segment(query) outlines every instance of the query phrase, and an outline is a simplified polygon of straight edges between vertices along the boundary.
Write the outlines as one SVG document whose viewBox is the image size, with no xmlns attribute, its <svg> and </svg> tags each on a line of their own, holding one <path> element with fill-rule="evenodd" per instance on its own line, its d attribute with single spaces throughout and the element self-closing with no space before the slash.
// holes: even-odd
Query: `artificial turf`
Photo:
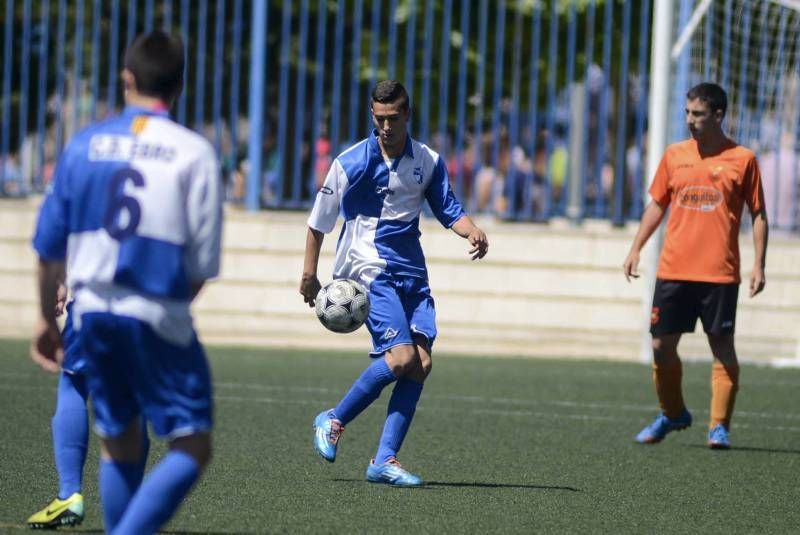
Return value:
<svg viewBox="0 0 800 535">
<path fill-rule="evenodd" d="M 399 457 L 402 463 L 428 482 L 422 489 L 395 489 L 364 482 L 364 470 L 377 445 L 389 391 L 346 428 L 335 464 L 324 462 L 311 448 L 311 422 L 318 411 L 333 406 L 368 362 L 366 355 L 213 347 L 208 349 L 215 380 L 216 417 L 215 456 L 208 471 L 165 530 L 174 533 L 608 533 L 797 533 L 800 528 L 800 370 L 742 366 L 741 387 L 731 437 L 734 449 L 714 452 L 705 447 L 710 365 L 703 363 L 684 365 L 684 397 L 695 418 L 694 426 L 654 446 L 637 446 L 632 438 L 657 412 L 649 365 L 630 363 L 434 356 L 434 370 L 421 399 L 416 418 Z M 57 378 L 36 368 L 28 359 L 26 341 L 0 339 L 0 531 L 21 531 L 27 516 L 47 504 L 57 491 L 50 430 Z M 87 511 L 83 525 L 72 531 L 99 532 L 102 528 L 97 489 L 97 439 L 92 436 L 84 483 Z M 151 463 L 165 452 L 160 444 L 151 448 Z"/>
</svg>

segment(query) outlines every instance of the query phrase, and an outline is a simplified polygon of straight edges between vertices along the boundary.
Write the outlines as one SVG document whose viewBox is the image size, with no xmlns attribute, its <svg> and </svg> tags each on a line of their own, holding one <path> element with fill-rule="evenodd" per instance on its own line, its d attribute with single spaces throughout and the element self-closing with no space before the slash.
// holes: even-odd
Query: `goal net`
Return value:
<svg viewBox="0 0 800 535">
<path fill-rule="evenodd" d="M 800 142 L 800 0 L 655 0 L 651 65 L 650 140 L 648 144 L 648 177 L 652 177 L 661 154 L 667 144 L 688 137 L 684 115 L 686 91 L 694 85 L 707 81 L 719 83 L 728 92 L 728 107 L 724 127 L 729 136 L 756 152 L 762 172 L 770 228 L 792 233 L 800 229 L 800 186 Z M 737 345 L 742 356 L 767 355 L 770 363 L 797 366 L 800 362 L 800 339 L 794 333 L 792 317 L 781 306 L 795 287 L 791 267 L 784 260 L 775 269 L 783 272 L 783 278 L 774 279 L 771 294 L 760 297 L 757 306 L 747 300 L 740 310 L 741 331 L 737 331 Z M 657 233 L 643 252 L 642 263 L 646 282 L 643 296 L 641 354 L 643 362 L 653 359 L 649 332 L 651 305 L 661 235 Z M 707 343 L 702 336 L 688 337 L 682 347 L 687 354 L 708 355 Z M 747 265 L 752 248 L 742 248 L 743 265 Z M 743 226 L 749 224 L 749 217 L 743 217 Z M 789 282 L 780 286 L 782 279 Z"/>
<path fill-rule="evenodd" d="M 730 137 L 757 152 L 763 175 L 768 216 L 772 227 L 795 231 L 798 227 L 798 181 L 800 177 L 800 160 L 798 156 L 798 127 L 800 120 L 800 0 L 704 0 L 696 2 L 681 0 L 673 19 L 675 41 L 672 49 L 674 92 L 670 117 L 670 136 L 673 141 L 687 136 L 683 112 L 686 89 L 707 80 L 718 83 L 728 92 L 729 103 L 724 126 Z"/>
</svg>

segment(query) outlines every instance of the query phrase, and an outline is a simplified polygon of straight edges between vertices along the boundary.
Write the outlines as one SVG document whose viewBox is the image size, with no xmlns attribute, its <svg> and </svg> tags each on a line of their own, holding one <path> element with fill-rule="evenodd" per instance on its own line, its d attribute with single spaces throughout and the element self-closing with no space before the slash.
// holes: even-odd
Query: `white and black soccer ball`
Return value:
<svg viewBox="0 0 800 535">
<path fill-rule="evenodd" d="M 333 332 L 342 333 L 348 333 L 356 330 L 363 324 L 369 313 L 370 305 L 365 288 L 357 282 L 349 279 L 336 279 L 321 288 L 315 299 L 315 308 L 316 314 L 322 325 Z"/>
</svg>

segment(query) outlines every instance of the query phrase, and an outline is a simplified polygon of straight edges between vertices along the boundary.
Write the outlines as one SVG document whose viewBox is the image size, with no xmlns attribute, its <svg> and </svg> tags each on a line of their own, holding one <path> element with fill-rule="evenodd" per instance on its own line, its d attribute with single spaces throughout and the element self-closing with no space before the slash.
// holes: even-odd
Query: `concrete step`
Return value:
<svg viewBox="0 0 800 535">
<path fill-rule="evenodd" d="M 592 266 L 619 270 L 636 230 L 636 223 L 617 229 L 604 222 L 587 222 L 583 227 L 574 227 L 558 222 L 550 225 L 500 222 L 491 218 L 477 217 L 476 220 L 488 234 L 491 246 L 486 262 L 506 265 L 535 264 Z M 267 212 L 249 213 L 235 207 L 226 207 L 225 249 L 257 251 L 294 251 L 299 253 L 301 261 L 305 241 L 307 213 L 298 212 Z M 40 197 L 18 200 L 0 200 L 0 238 L 28 241 L 33 234 Z M 420 227 L 423 234 L 422 239 L 428 258 L 444 257 L 450 259 L 466 258 L 466 243 L 431 219 L 422 219 Z M 768 255 L 768 275 L 796 275 L 800 264 L 800 236 L 782 234 L 771 237 Z M 743 233 L 740 239 L 743 273 L 748 276 L 752 260 L 752 236 Z M 339 225 L 327 238 L 323 248 L 329 255 L 334 251 Z"/>
<path fill-rule="evenodd" d="M 421 223 L 440 330 L 436 351 L 464 353 L 637 359 L 641 337 L 643 281 L 625 282 L 620 267 L 635 231 L 635 225 L 621 229 L 590 222 L 578 229 L 557 222 L 549 225 L 501 223 L 490 219 L 477 220 L 490 237 L 490 255 L 481 262 L 469 262 L 466 242 L 430 219 Z M 350 348 L 367 352 L 371 345 L 365 329 L 351 335 L 337 335 L 324 330 L 298 293 L 306 230 L 306 214 L 285 212 L 246 213 L 228 207 L 222 277 L 204 290 L 194 308 L 202 339 L 219 343 L 270 345 L 290 347 Z M 795 237 L 780 237 L 770 242 L 766 291 L 756 299 L 747 299 L 746 283 L 741 287 L 736 346 L 744 359 L 794 358 L 798 353 L 797 325 L 800 315 L 800 241 Z M 35 256 L 30 245 L 38 202 L 37 198 L 18 201 L 0 200 L 0 335 L 29 336 L 36 314 Z M 325 283 L 330 275 L 337 230 L 325 240 L 320 265 L 321 278 Z M 708 355 L 707 344 L 703 334 L 687 335 L 681 346 L 682 354 Z M 743 266 L 750 267 L 752 251 L 751 236 L 741 236 Z"/>
<path fill-rule="evenodd" d="M 520 325 L 505 323 L 480 325 L 439 319 L 439 335 L 435 346 L 436 352 L 448 354 L 530 356 L 635 360 L 639 358 L 640 335 L 636 329 L 621 330 Z M 220 311 L 195 307 L 196 326 L 202 339 L 208 343 L 221 345 L 246 345 L 280 347 L 328 349 L 338 351 L 368 352 L 372 347 L 368 332 L 363 328 L 353 333 L 343 335 L 330 332 L 321 326 L 310 308 L 298 313 L 278 313 L 262 311 Z M 741 359 L 754 362 L 798 358 L 797 340 L 791 332 L 778 336 L 754 335 L 740 332 L 736 336 L 737 349 Z M 34 302 L 0 299 L 0 317 L 6 318 L 0 325 L 0 336 L 28 337 L 32 333 L 37 310 Z M 684 335 L 680 347 L 681 355 L 687 358 L 710 358 L 706 337 L 699 332 Z"/>
<path fill-rule="evenodd" d="M 580 297 L 594 299 L 625 300 L 640 299 L 644 288 L 641 281 L 626 282 L 618 267 L 559 265 L 539 263 L 507 265 L 495 262 L 474 262 L 437 256 L 429 259 L 429 274 L 434 293 L 477 291 L 481 293 L 493 293 L 499 296 L 537 294 Z M 286 251 L 226 249 L 222 264 L 221 280 L 251 283 L 255 286 L 264 283 L 297 285 L 303 265 L 301 253 Z M 769 273 L 767 289 L 752 303 L 759 305 L 771 305 L 789 307 L 800 306 L 800 274 L 784 275 Z M 34 271 L 36 264 L 36 256 L 27 239 L 0 239 L 0 258 L 4 258 L 0 271 Z M 324 253 L 320 260 L 320 278 L 327 281 L 332 270 L 333 255 Z M 747 280 L 744 280 L 740 291 L 743 297 L 747 292 Z"/>
<path fill-rule="evenodd" d="M 32 335 L 36 319 L 38 316 L 38 304 L 32 301 L 20 301 L 0 299 L 0 328 L 0 337 L 18 337 L 27 338 Z"/>
<path fill-rule="evenodd" d="M 624 296 L 595 292 L 596 296 L 573 293 L 540 293 L 556 286 L 525 287 L 516 291 L 512 287 L 499 290 L 491 286 L 479 286 L 474 289 L 436 289 L 434 293 L 439 321 L 468 323 L 477 326 L 485 324 L 553 328 L 637 330 L 642 324 L 641 297 L 630 292 Z M 230 313 L 268 313 L 282 315 L 303 314 L 311 311 L 302 299 L 295 282 L 267 282 L 259 283 L 221 279 L 208 285 L 199 297 L 195 307 L 199 312 L 212 311 Z M 740 333 L 778 337 L 794 332 L 800 320 L 800 308 L 795 301 L 785 305 L 778 305 L 762 298 L 748 299 L 742 291 L 736 327 Z M 33 273 L 29 271 L 0 270 L 0 300 L 35 303 L 38 295 Z M 562 286 L 554 291 L 564 291 Z"/>
<path fill-rule="evenodd" d="M 490 218 L 477 217 L 476 221 L 487 233 L 490 243 L 490 254 L 484 262 L 505 265 L 540 264 L 601 267 L 620 271 L 637 227 L 635 223 L 619 229 L 603 222 L 588 223 L 585 227 L 500 222 Z M 230 208 L 226 213 L 225 247 L 229 249 L 297 251 L 301 257 L 305 242 L 307 214 L 291 212 L 264 212 L 255 215 Z M 467 244 L 433 219 L 423 219 L 420 224 L 423 246 L 430 262 L 439 257 L 449 259 L 467 259 Z M 772 237 L 769 247 L 768 263 L 769 273 L 773 275 L 797 275 L 796 265 L 800 265 L 800 238 L 792 235 Z M 743 273 L 748 277 L 752 261 L 752 235 L 743 233 L 740 239 Z M 323 252 L 332 256 L 341 225 L 341 221 L 327 237 L 323 245 Z"/>
<path fill-rule="evenodd" d="M 6 238 L 19 239 L 30 239 L 33 235 L 41 197 L 32 197 L 25 199 L 0 199 L 0 239 Z"/>
<path fill-rule="evenodd" d="M 450 292 L 465 292 L 492 293 L 500 296 L 537 294 L 615 300 L 640 300 L 644 289 L 642 280 L 626 281 L 619 267 L 557 265 L 544 263 L 511 265 L 494 262 L 478 262 L 442 257 L 428 258 L 429 277 L 435 295 Z M 263 251 L 227 250 L 223 259 L 222 279 L 230 281 L 298 285 L 302 267 L 302 257 L 288 251 Z M 766 289 L 753 303 L 762 305 L 800 306 L 800 275 L 770 275 Z M 320 257 L 319 271 L 322 282 L 329 280 L 332 271 L 333 255 L 329 252 Z M 746 279 L 739 292 L 744 296 L 748 292 Z"/>
<path fill-rule="evenodd" d="M 608 299 L 579 296 L 537 293 L 535 289 L 505 294 L 477 289 L 473 291 L 434 291 L 438 317 L 444 321 L 501 323 L 515 325 L 567 326 L 590 329 L 636 329 L 641 323 L 641 304 L 638 297 Z M 301 313 L 307 309 L 295 284 L 268 284 L 258 285 L 222 280 L 208 285 L 197 301 L 198 310 L 214 310 L 264 312 L 287 314 Z M 769 332 L 792 331 L 800 317 L 800 306 L 777 307 L 742 297 L 738 320 L 739 329 Z"/>
<path fill-rule="evenodd" d="M 587 230 L 567 228 L 555 230 L 547 226 L 521 223 L 511 224 L 486 220 L 481 222 L 487 229 L 490 239 L 490 254 L 483 263 L 502 266 L 523 266 L 536 265 L 593 267 L 619 272 L 632 238 L 632 229 L 602 228 Z M 301 263 L 305 238 L 305 214 L 278 212 L 251 214 L 228 208 L 224 239 L 226 250 L 240 254 L 247 252 L 270 252 L 287 256 L 297 255 Z M 0 201 L 0 242 L 23 243 L 22 247 L 30 248 L 30 238 L 34 231 L 36 203 L 32 200 Z M 451 261 L 467 258 L 465 242 L 442 228 L 435 221 L 423 220 L 420 225 L 423 232 L 422 241 L 431 265 L 440 259 Z M 771 240 L 768 258 L 768 274 L 772 276 L 797 276 L 796 266 L 800 264 L 800 239 L 793 236 L 784 236 Z M 747 279 L 752 263 L 751 235 L 743 234 L 739 243 L 742 256 L 743 279 Z M 324 256 L 333 256 L 338 228 L 327 237 L 323 247 Z"/>
<path fill-rule="evenodd" d="M 611 331 L 538 327 L 519 327 L 507 325 L 478 327 L 456 322 L 439 321 L 439 334 L 435 346 L 436 352 L 453 354 L 531 356 L 637 360 L 642 337 L 635 331 Z M 312 314 L 294 315 L 279 315 L 264 313 L 236 315 L 208 311 L 197 314 L 197 325 L 204 339 L 210 343 L 240 345 L 268 345 L 278 347 L 308 347 L 367 352 L 371 349 L 371 341 L 365 328 L 346 335 L 335 334 L 324 329 Z M 796 358 L 796 338 L 783 338 L 755 337 L 739 334 L 737 338 L 737 348 L 741 359 L 755 362 L 778 358 Z M 681 354 L 688 358 L 710 358 L 707 340 L 700 332 L 685 335 L 680 347 Z"/>
</svg>

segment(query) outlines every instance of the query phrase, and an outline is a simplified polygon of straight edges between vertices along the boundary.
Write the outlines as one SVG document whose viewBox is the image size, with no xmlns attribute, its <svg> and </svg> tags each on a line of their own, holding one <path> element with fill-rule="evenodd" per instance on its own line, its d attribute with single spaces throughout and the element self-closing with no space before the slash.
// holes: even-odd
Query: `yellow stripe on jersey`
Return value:
<svg viewBox="0 0 800 535">
<path fill-rule="evenodd" d="M 131 126 L 131 131 L 134 135 L 138 135 L 144 130 L 149 119 L 149 116 L 138 116 L 133 119 Z"/>
</svg>

